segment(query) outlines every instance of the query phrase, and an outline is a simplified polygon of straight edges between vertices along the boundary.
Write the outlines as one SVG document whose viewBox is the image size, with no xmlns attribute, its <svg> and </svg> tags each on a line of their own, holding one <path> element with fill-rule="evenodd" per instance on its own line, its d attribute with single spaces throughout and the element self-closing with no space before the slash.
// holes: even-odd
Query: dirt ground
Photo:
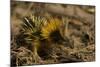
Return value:
<svg viewBox="0 0 100 67">
<path fill-rule="evenodd" d="M 49 64 L 66 63 L 83 62 L 88 62 L 95 61 L 95 6 L 82 5 L 60 4 L 43 3 L 31 2 L 30 2 L 12 1 L 11 4 L 11 66 L 20 66 L 44 64 Z M 47 46 L 51 48 L 43 47 L 39 48 L 40 52 L 38 52 L 39 58 L 38 58 L 36 63 L 35 61 L 36 59 L 35 59 L 33 51 L 29 48 L 33 47 L 32 44 L 32 42 L 30 45 L 26 43 L 23 42 L 25 41 L 21 41 L 22 39 L 21 37 L 22 35 L 20 31 L 22 27 L 21 25 L 24 23 L 23 20 L 23 18 L 27 16 L 32 14 L 38 8 L 39 13 L 36 14 L 39 15 L 47 17 L 50 16 L 55 17 L 59 17 L 62 22 L 64 18 L 64 25 L 63 38 L 66 38 L 66 43 L 57 44 L 50 42 L 51 46 L 49 46 L 49 42 L 46 43 Z M 34 45 L 34 42 L 33 43 Z"/>
</svg>

